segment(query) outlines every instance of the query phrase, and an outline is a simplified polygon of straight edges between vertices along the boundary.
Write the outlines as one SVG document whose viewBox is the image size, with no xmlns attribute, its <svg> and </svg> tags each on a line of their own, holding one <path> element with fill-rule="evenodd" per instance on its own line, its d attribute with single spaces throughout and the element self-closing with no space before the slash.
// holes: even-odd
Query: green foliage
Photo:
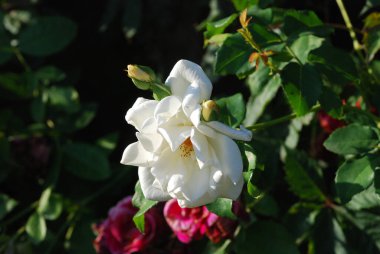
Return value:
<svg viewBox="0 0 380 254">
<path fill-rule="evenodd" d="M 244 100 L 242 94 L 239 93 L 229 97 L 225 97 L 216 101 L 217 107 L 218 105 L 218 110 L 217 114 L 221 116 L 217 119 L 222 122 L 223 122 L 228 125 L 234 127 L 238 127 L 243 120 L 245 116 L 245 105 Z"/>
<path fill-rule="evenodd" d="M 233 212 L 232 210 L 232 206 L 233 202 L 231 199 L 219 198 L 217 200 L 212 203 L 207 205 L 208 210 L 218 215 L 219 216 L 228 218 L 232 219 L 236 219 L 236 217 Z"/>
<path fill-rule="evenodd" d="M 65 170 L 76 176 L 87 180 L 94 181 L 99 181 L 107 179 L 111 174 L 109 163 L 106 156 L 101 149 L 89 144 L 83 143 L 72 143 L 70 144 L 66 144 L 63 148 L 64 156 L 63 160 Z"/>
<path fill-rule="evenodd" d="M 77 32 L 77 28 L 75 23 L 69 19 L 65 17 L 57 16 L 51 16 L 49 17 L 41 17 L 33 21 L 26 29 L 21 32 L 19 40 L 19 46 L 21 51 L 27 54 L 40 57 L 49 55 L 54 54 L 60 51 L 68 45 L 75 37 Z"/>
<path fill-rule="evenodd" d="M 28 235 L 32 240 L 33 242 L 37 244 L 44 240 L 46 236 L 47 230 L 46 223 L 42 215 L 36 212 L 31 215 L 28 220 L 26 224 L 26 231 Z"/>
<path fill-rule="evenodd" d="M 320 76 L 317 70 L 313 66 L 309 64 L 303 65 L 299 65 L 295 63 L 292 63 L 286 66 L 282 74 L 283 86 L 287 99 L 293 110 L 298 116 L 302 116 L 308 113 L 312 106 L 317 102 L 322 91 L 322 81 Z"/>
<path fill-rule="evenodd" d="M 351 200 L 352 196 L 362 191 L 368 187 L 373 181 L 374 177 L 374 166 L 372 165 L 376 163 L 371 157 L 366 156 L 356 160 L 351 161 L 347 161 L 340 166 L 337 172 L 336 179 L 335 179 L 337 191 L 341 201 L 345 203 Z"/>
<path fill-rule="evenodd" d="M 293 192 L 302 199 L 308 200 L 325 201 L 325 196 L 318 185 L 313 179 L 308 171 L 313 170 L 312 168 L 306 168 L 301 164 L 292 156 L 288 155 L 285 162 L 286 178 L 292 192 Z"/>
<path fill-rule="evenodd" d="M 17 206 L 17 201 L 11 198 L 7 195 L 3 194 L 0 194 L 0 219 L 1 219 L 10 212 Z"/>
<path fill-rule="evenodd" d="M 154 201 L 146 199 L 142 191 L 139 181 L 136 184 L 135 188 L 135 192 L 132 199 L 132 202 L 135 207 L 139 208 L 139 211 L 134 215 L 133 220 L 136 226 L 140 232 L 144 233 L 145 229 L 145 222 L 144 215 L 147 211 L 158 203 L 157 201 Z"/>
<path fill-rule="evenodd" d="M 264 221 L 258 221 L 254 223 L 248 228 L 240 233 L 237 240 L 235 248 L 237 253 L 252 253 L 252 249 L 254 249 L 256 253 L 265 254 L 279 253 L 290 254 L 294 254 L 299 253 L 293 239 L 287 230 L 281 225 L 274 222 L 268 221 L 262 220 Z"/>
<path fill-rule="evenodd" d="M 324 145 L 328 150 L 338 154 L 344 155 L 351 154 L 359 154 L 371 151 L 380 142 L 378 134 L 369 126 L 365 126 L 357 124 L 352 124 L 342 128 L 338 129 L 333 133 L 329 137 L 324 143 Z"/>
</svg>

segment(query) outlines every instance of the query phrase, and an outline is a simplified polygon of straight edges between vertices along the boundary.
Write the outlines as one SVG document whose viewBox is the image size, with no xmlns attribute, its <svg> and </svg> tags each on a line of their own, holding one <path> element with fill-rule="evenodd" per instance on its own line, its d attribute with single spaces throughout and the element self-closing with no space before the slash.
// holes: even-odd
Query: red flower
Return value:
<svg viewBox="0 0 380 254">
<path fill-rule="evenodd" d="M 344 126 L 345 125 L 344 121 L 338 120 L 333 118 L 329 115 L 323 111 L 321 111 L 318 113 L 318 117 L 320 125 L 325 132 L 329 134 L 333 132 L 336 129 Z"/>
<path fill-rule="evenodd" d="M 137 228 L 136 228 L 132 219 L 138 210 L 138 209 L 132 206 L 132 197 L 129 196 L 118 202 L 118 204 L 109 211 L 108 218 L 99 225 L 95 226 L 95 231 L 97 231 L 98 235 L 93 244 L 97 252 L 101 254 L 109 253 L 114 254 L 129 254 L 143 251 L 156 238 L 156 234 L 160 228 L 162 217 L 156 208 L 150 209 L 145 215 L 145 233 L 143 234 L 139 232 Z"/>
<path fill-rule="evenodd" d="M 232 237 L 237 225 L 237 222 L 229 219 L 220 217 L 210 211 L 204 206 L 192 208 L 181 208 L 178 204 L 176 200 L 172 199 L 165 204 L 164 213 L 165 218 L 168 224 L 177 237 L 180 242 L 184 243 L 188 243 L 194 240 L 200 240 L 205 234 L 212 242 L 216 243 L 225 238 Z"/>
</svg>

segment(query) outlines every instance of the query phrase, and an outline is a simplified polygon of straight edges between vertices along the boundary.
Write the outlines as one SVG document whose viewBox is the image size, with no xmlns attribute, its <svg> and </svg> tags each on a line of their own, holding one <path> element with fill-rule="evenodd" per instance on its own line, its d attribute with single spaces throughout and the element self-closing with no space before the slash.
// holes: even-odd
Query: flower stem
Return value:
<svg viewBox="0 0 380 254">
<path fill-rule="evenodd" d="M 282 123 L 293 119 L 297 117 L 296 113 L 292 113 L 292 114 L 287 115 L 273 120 L 261 123 L 258 123 L 248 127 L 245 127 L 250 130 L 257 130 L 264 129 L 268 127 Z M 320 105 L 316 105 L 309 111 L 312 112 L 316 112 L 321 109 L 321 107 Z"/>
<path fill-rule="evenodd" d="M 348 30 L 351 38 L 353 42 L 353 47 L 356 52 L 357 52 L 359 57 L 363 60 L 364 60 L 364 57 L 361 51 L 361 45 L 358 40 L 354 29 L 344 4 L 343 1 L 344 0 L 336 0 L 336 2 L 338 6 L 345 23 Z"/>
<path fill-rule="evenodd" d="M 17 59 L 23 67 L 24 67 L 25 71 L 30 72 L 31 70 L 30 66 L 29 66 L 24 57 L 20 51 L 17 47 L 12 47 L 12 50 L 15 55 Z"/>
</svg>

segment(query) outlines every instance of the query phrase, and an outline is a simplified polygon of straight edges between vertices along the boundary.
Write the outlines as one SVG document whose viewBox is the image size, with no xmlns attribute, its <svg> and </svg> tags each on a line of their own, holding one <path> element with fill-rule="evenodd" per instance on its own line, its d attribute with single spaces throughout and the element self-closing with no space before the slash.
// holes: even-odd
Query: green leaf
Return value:
<svg viewBox="0 0 380 254">
<path fill-rule="evenodd" d="M 338 95 L 335 93 L 329 88 L 324 86 L 322 89 L 322 93 L 319 99 L 319 101 L 322 107 L 328 114 L 334 118 L 341 118 L 343 113 L 343 110 L 342 103 Z"/>
<path fill-rule="evenodd" d="M 32 100 L 31 102 L 30 111 L 32 117 L 34 121 L 40 123 L 44 122 L 46 111 L 45 102 L 47 101 L 44 101 L 44 96 L 40 95 Z"/>
<path fill-rule="evenodd" d="M 146 199 L 142 191 L 140 183 L 138 181 L 135 186 L 135 192 L 132 199 L 132 203 L 135 207 L 139 208 L 139 211 L 134 215 L 133 220 L 137 228 L 140 232 L 144 233 L 145 229 L 145 223 L 144 214 L 151 208 L 159 202 Z"/>
<path fill-rule="evenodd" d="M 375 170 L 375 178 L 374 183 L 375 181 L 375 186 L 371 185 L 370 187 L 363 191 L 353 196 L 352 198 L 346 205 L 349 209 L 357 211 L 365 209 L 371 209 L 375 208 L 380 207 L 380 195 L 379 195 L 375 192 L 376 182 L 377 172 L 379 170 Z"/>
<path fill-rule="evenodd" d="M 72 87 L 54 86 L 50 88 L 45 90 L 47 98 L 49 107 L 52 107 L 54 110 L 61 111 L 71 114 L 76 112 L 80 109 L 79 100 L 79 95 L 77 91 Z"/>
<path fill-rule="evenodd" d="M 249 63 L 248 59 L 253 50 L 245 41 L 240 34 L 235 34 L 228 37 L 224 42 L 216 54 L 215 67 L 215 72 L 221 75 L 234 74 L 243 77 L 251 71 L 253 70 L 253 65 Z"/>
<path fill-rule="evenodd" d="M 362 9 L 360 13 L 360 15 L 362 15 L 372 8 L 373 8 L 380 5 L 380 0 L 366 0 L 365 6 Z"/>
<path fill-rule="evenodd" d="M 211 38 L 213 36 L 220 34 L 222 34 L 227 27 L 235 20 L 238 15 L 236 14 L 232 14 L 232 15 L 214 22 L 208 22 L 206 25 L 206 31 L 204 32 L 204 36 L 206 40 Z"/>
<path fill-rule="evenodd" d="M 210 204 L 207 204 L 206 206 L 209 211 L 214 213 L 219 216 L 228 218 L 232 219 L 236 219 L 236 217 L 232 210 L 233 200 L 225 198 L 218 198 L 217 200 Z"/>
<path fill-rule="evenodd" d="M 106 155 L 98 147 L 91 145 L 83 143 L 72 143 L 70 144 L 66 144 L 63 148 L 64 156 L 63 160 L 65 169 L 74 175 L 83 179 L 93 181 L 98 181 L 107 179 L 111 173 L 108 161 Z"/>
<path fill-rule="evenodd" d="M 110 154 L 116 147 L 118 141 L 119 135 L 119 133 L 115 132 L 111 133 L 110 133 L 96 140 L 96 144 L 100 147 L 108 154 Z"/>
<path fill-rule="evenodd" d="M 282 43 L 282 41 L 278 35 L 268 30 L 266 27 L 254 22 L 248 26 L 249 31 L 250 31 L 255 42 L 261 46 L 261 48 L 264 48 L 271 45 L 279 43 Z"/>
<path fill-rule="evenodd" d="M 302 64 L 306 64 L 308 61 L 308 56 L 311 51 L 320 47 L 322 44 L 324 40 L 323 38 L 317 37 L 313 35 L 305 35 L 298 38 L 294 41 L 291 43 L 290 47 L 294 53 L 301 62 Z"/>
<path fill-rule="evenodd" d="M 232 4 L 233 3 L 235 8 L 237 11 L 241 11 L 250 6 L 258 4 L 259 0 L 232 0 Z"/>
<path fill-rule="evenodd" d="M 338 195 L 343 203 L 346 203 L 351 200 L 354 195 L 364 190 L 370 186 L 374 179 L 374 166 L 372 165 L 374 162 L 370 157 L 366 156 L 356 160 L 348 161 L 344 162 L 339 168 L 336 174 L 335 182 Z"/>
<path fill-rule="evenodd" d="M 236 127 L 240 125 L 245 116 L 245 105 L 244 100 L 242 94 L 238 93 L 234 95 L 229 97 L 225 97 L 216 101 L 216 103 L 218 106 L 221 117 L 219 120 L 232 127 Z"/>
<path fill-rule="evenodd" d="M 314 200 L 321 201 L 325 200 L 325 196 L 318 185 L 313 179 L 308 172 L 292 155 L 288 155 L 286 159 L 285 166 L 286 180 L 290 187 L 291 191 L 302 199 L 309 200 Z"/>
<path fill-rule="evenodd" d="M 346 244 L 346 239 L 343 231 L 337 220 L 333 216 L 331 211 L 327 209 L 322 209 L 315 219 L 315 221 L 311 236 L 313 253 L 318 254 L 333 253 L 340 254 L 344 254 L 348 253 L 345 248 Z"/>
<path fill-rule="evenodd" d="M 315 68 L 311 65 L 307 64 L 301 66 L 295 63 L 291 63 L 285 67 L 281 76 L 283 83 L 283 87 L 287 98 L 290 105 L 295 113 L 299 116 L 304 115 L 308 113 L 310 108 L 317 102 L 322 91 L 322 83 L 320 75 Z"/>
<path fill-rule="evenodd" d="M 275 199 L 271 196 L 267 194 L 266 194 L 255 203 L 253 207 L 253 211 L 257 214 L 270 217 L 277 217 L 279 212 L 279 208 Z"/>
<path fill-rule="evenodd" d="M 373 29 L 369 31 L 368 36 L 366 41 L 366 45 L 368 53 L 368 61 L 371 61 L 375 56 L 378 51 L 379 51 L 380 47 L 380 29 Z"/>
<path fill-rule="evenodd" d="M 374 186 L 376 190 L 376 193 L 380 195 L 380 170 L 378 167 L 375 171 L 374 182 Z M 379 200 L 379 205 L 380 203 L 380 196 L 378 196 Z"/>
<path fill-rule="evenodd" d="M 36 71 L 35 75 L 37 79 L 43 83 L 44 85 L 48 85 L 51 83 L 59 82 L 65 79 L 66 78 L 66 74 L 61 70 L 59 69 L 54 66 L 44 66 Z"/>
<path fill-rule="evenodd" d="M 33 242 L 37 244 L 44 240 L 47 232 L 46 223 L 44 219 L 40 213 L 34 212 L 29 218 L 26 224 L 26 232 Z"/>
<path fill-rule="evenodd" d="M 274 222 L 268 221 L 259 220 L 253 224 L 245 230 L 241 230 L 235 242 L 236 253 L 243 254 L 251 254 L 253 249 L 255 254 L 298 254 L 299 252 L 294 242 L 294 240 L 286 229 L 281 225 Z"/>
<path fill-rule="evenodd" d="M 16 207 L 18 203 L 17 201 L 9 197 L 8 195 L 4 194 L 0 194 L 0 221 L 6 215 L 14 209 L 14 207 Z"/>
<path fill-rule="evenodd" d="M 37 210 L 45 219 L 50 220 L 56 220 L 60 215 L 62 211 L 63 207 L 63 203 L 62 199 L 59 195 L 51 193 L 52 189 L 48 188 L 42 193 Z"/>
<path fill-rule="evenodd" d="M 81 253 L 90 254 L 96 254 L 95 247 L 94 249 L 93 242 L 95 238 L 95 235 L 92 229 L 93 225 L 99 220 L 92 214 L 87 212 L 82 215 L 78 221 L 75 221 L 75 224 L 69 229 L 73 229 L 72 234 L 70 238 L 65 242 L 65 248 L 67 248 L 64 253 L 73 254 L 77 254 Z"/>
<path fill-rule="evenodd" d="M 247 113 L 244 122 L 245 126 L 249 126 L 253 124 L 257 121 L 264 111 L 266 107 L 275 96 L 281 86 L 281 77 L 277 74 L 269 77 L 269 69 L 262 67 L 249 76 L 248 81 L 247 81 L 251 91 L 251 95 L 247 103 L 246 108 Z"/>
<path fill-rule="evenodd" d="M 285 17 L 283 23 L 284 23 L 283 28 L 284 33 L 291 38 L 296 38 L 299 36 L 307 34 L 314 34 L 318 36 L 326 36 L 333 32 L 333 29 L 324 26 L 323 23 L 313 11 L 306 11 L 290 10 L 285 11 Z"/>
<path fill-rule="evenodd" d="M 77 28 L 76 24 L 68 18 L 59 16 L 52 16 L 48 17 L 41 17 L 37 19 L 28 26 L 20 32 L 19 43 L 20 50 L 24 53 L 34 56 L 41 57 L 50 55 L 58 52 L 65 48 L 76 36 Z"/>
<path fill-rule="evenodd" d="M 359 154 L 363 153 L 368 152 L 375 148 L 378 143 L 379 145 L 379 138 L 375 131 L 370 127 L 357 124 L 350 124 L 350 125 L 336 130 L 332 133 L 324 143 L 325 148 L 330 151 L 341 155 L 354 154 Z"/>
</svg>

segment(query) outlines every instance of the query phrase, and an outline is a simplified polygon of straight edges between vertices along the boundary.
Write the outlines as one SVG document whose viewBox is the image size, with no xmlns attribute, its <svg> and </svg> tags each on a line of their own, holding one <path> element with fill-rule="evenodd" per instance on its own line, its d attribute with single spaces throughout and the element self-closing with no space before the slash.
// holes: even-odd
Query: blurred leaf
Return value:
<svg viewBox="0 0 380 254">
<path fill-rule="evenodd" d="M 228 218 L 232 219 L 236 219 L 236 217 L 232 210 L 232 208 L 233 200 L 225 198 L 218 198 L 217 200 L 212 203 L 206 205 L 207 209 L 211 212 L 214 213 L 219 216 Z"/>
<path fill-rule="evenodd" d="M 241 11 L 250 6 L 258 4 L 261 1 L 257 0 L 231 0 L 234 5 L 234 6 L 237 11 Z"/>
<path fill-rule="evenodd" d="M 21 31 L 19 39 L 19 46 L 21 51 L 27 54 L 34 56 L 41 57 L 50 55 L 58 52 L 65 48 L 76 36 L 77 28 L 76 24 L 68 18 L 60 16 L 52 16 L 48 17 L 41 17 L 37 19 L 28 26 L 23 30 Z"/>
<path fill-rule="evenodd" d="M 379 51 L 380 47 L 380 29 L 373 29 L 368 32 L 368 36 L 366 42 L 365 40 L 368 53 L 368 61 L 371 61 L 375 56 L 378 51 Z"/>
<path fill-rule="evenodd" d="M 142 13 L 143 9 L 142 10 L 142 5 L 140 0 L 125 0 L 124 3 L 124 12 L 122 18 L 122 26 L 124 34 L 127 39 L 129 39 L 133 38 L 137 31 L 140 25 Z"/>
<path fill-rule="evenodd" d="M 351 55 L 343 50 L 335 47 L 330 43 L 326 39 L 322 46 L 310 52 L 308 59 L 311 62 L 316 63 L 320 63 L 317 66 L 322 72 L 331 82 L 339 84 L 345 84 L 355 80 L 355 83 L 358 79 L 356 76 L 356 67 Z"/>
<path fill-rule="evenodd" d="M 258 214 L 265 216 L 273 217 L 277 217 L 279 213 L 279 208 L 275 199 L 271 196 L 267 194 L 258 200 L 258 201 L 253 207 L 253 211 Z"/>
<path fill-rule="evenodd" d="M 375 163 L 369 156 L 363 156 L 365 157 L 356 160 L 348 161 L 344 162 L 339 168 L 336 174 L 335 182 L 338 195 L 343 203 L 346 203 L 351 200 L 354 195 L 366 189 L 373 182 L 374 178 L 374 169 L 372 163 Z"/>
<path fill-rule="evenodd" d="M 245 116 L 245 103 L 242 94 L 238 93 L 234 95 L 229 97 L 225 97 L 217 100 L 216 102 L 218 106 L 219 112 L 221 116 L 219 120 L 227 124 L 228 126 L 235 127 L 239 126 Z"/>
<path fill-rule="evenodd" d="M 34 212 L 29 218 L 26 224 L 26 231 L 28 235 L 34 243 L 38 244 L 39 243 L 45 239 L 47 230 L 45 221 L 41 214 Z"/>
<path fill-rule="evenodd" d="M 380 215 L 371 213 L 362 211 L 363 212 L 357 212 L 355 215 L 355 221 L 356 223 L 362 231 L 364 231 L 366 235 L 370 236 L 377 248 L 375 252 L 374 249 L 372 253 L 380 253 L 380 226 L 379 228 L 380 222 Z M 368 243 L 367 246 L 369 245 Z"/>
<path fill-rule="evenodd" d="M 380 170 L 379 166 L 378 166 L 375 171 L 374 185 L 376 189 L 376 193 L 379 194 L 377 197 L 378 197 L 378 201 L 380 202 L 380 196 L 379 196 L 380 194 Z"/>
<path fill-rule="evenodd" d="M 342 117 L 343 113 L 343 109 L 341 100 L 340 100 L 339 96 L 330 89 L 329 88 L 324 86 L 323 88 L 322 86 L 322 93 L 319 99 L 319 101 L 322 107 L 331 117 L 336 118 L 338 119 Z"/>
<path fill-rule="evenodd" d="M 100 147 L 106 152 L 104 153 L 110 154 L 115 148 L 117 144 L 119 136 L 119 133 L 115 132 L 111 133 L 110 133 L 96 140 L 96 144 Z"/>
<path fill-rule="evenodd" d="M 369 209 L 373 208 L 380 207 L 380 195 L 379 195 L 375 192 L 375 188 L 372 184 L 370 187 L 363 191 L 359 193 L 354 195 L 350 201 L 345 205 L 352 210 L 354 210 L 358 211 L 364 209 Z M 375 186 L 376 184 L 376 170 L 375 172 Z"/>
<path fill-rule="evenodd" d="M 274 222 L 261 220 L 254 223 L 249 227 L 245 230 L 241 230 L 239 235 L 237 237 L 235 244 L 236 253 L 243 254 L 251 254 L 253 249 L 256 254 L 298 254 L 299 252 L 291 236 L 287 230 L 281 225 Z"/>
<path fill-rule="evenodd" d="M 360 15 L 362 15 L 368 11 L 368 10 L 372 8 L 380 5 L 380 0 L 366 0 L 366 2 L 360 13 Z"/>
<path fill-rule="evenodd" d="M 323 38 L 317 37 L 313 35 L 303 35 L 305 36 L 301 36 L 291 43 L 290 47 L 299 60 L 300 60 L 302 64 L 306 64 L 308 61 L 308 56 L 311 51 L 320 47 L 322 44 L 324 40 Z"/>
<path fill-rule="evenodd" d="M 253 70 L 253 66 L 248 61 L 250 55 L 253 51 L 240 34 L 235 34 L 228 37 L 217 52 L 215 63 L 215 72 L 222 75 L 235 74 L 242 77 L 248 73 Z"/>
<path fill-rule="evenodd" d="M 319 97 L 322 92 L 322 83 L 320 75 L 316 69 L 312 65 L 308 64 L 301 66 L 295 63 L 290 63 L 292 64 L 287 65 L 283 71 L 281 77 L 283 81 L 283 85 L 286 96 L 290 105 L 295 113 L 299 116 L 305 115 L 309 110 L 317 101 Z"/>
<path fill-rule="evenodd" d="M 223 33 L 226 28 L 235 20 L 238 15 L 236 14 L 232 14 L 232 15 L 214 22 L 208 22 L 206 26 L 206 30 L 204 33 L 204 35 L 205 39 L 209 39 L 213 36 Z"/>
<path fill-rule="evenodd" d="M 151 208 L 159 202 L 146 199 L 142 191 L 139 181 L 138 181 L 135 186 L 135 192 L 132 199 L 132 203 L 135 207 L 139 208 L 139 211 L 134 215 L 133 220 L 136 226 L 140 232 L 144 233 L 145 229 L 145 223 L 144 214 Z"/>
<path fill-rule="evenodd" d="M 285 166 L 286 180 L 290 187 L 291 191 L 302 199 L 309 200 L 325 201 L 325 196 L 318 185 L 309 174 L 309 173 L 302 164 L 299 163 L 292 155 L 288 155 L 286 159 Z"/>
<path fill-rule="evenodd" d="M 30 112 L 32 117 L 34 121 L 40 123 L 44 121 L 46 112 L 45 102 L 43 97 L 45 96 L 41 95 L 37 97 L 36 97 L 31 101 Z"/>
<path fill-rule="evenodd" d="M 0 220 L 8 213 L 12 211 L 14 207 L 16 207 L 18 203 L 17 201 L 9 197 L 8 195 L 0 193 Z"/>
<path fill-rule="evenodd" d="M 369 126 L 365 126 L 354 123 L 344 127 L 338 129 L 333 132 L 324 143 L 325 148 L 330 151 L 341 155 L 354 154 L 358 154 L 368 152 L 376 147 L 380 143 L 379 138 L 375 131 Z"/>
<path fill-rule="evenodd" d="M 377 128 L 377 125 L 371 114 L 363 110 L 359 109 L 355 107 L 345 107 L 346 115 L 345 113 L 344 120 L 348 123 L 353 123 L 370 126 Z"/>
<path fill-rule="evenodd" d="M 59 195 L 52 193 L 51 194 L 52 188 L 47 188 L 42 194 L 39 203 L 38 207 L 38 211 L 45 219 L 50 220 L 56 220 L 60 215 L 62 211 L 63 207 L 63 203 L 62 199 Z"/>
<path fill-rule="evenodd" d="M 73 113 L 77 112 L 80 108 L 79 101 L 79 95 L 77 91 L 72 87 L 54 86 L 47 89 L 45 90 L 48 101 L 49 106 L 56 110 L 61 111 L 68 113 Z"/>
<path fill-rule="evenodd" d="M 65 79 L 66 78 L 66 74 L 61 70 L 57 68 L 54 66 L 46 66 L 37 70 L 37 71 L 35 74 L 38 80 L 40 80 L 44 85 L 48 85 L 51 83 L 59 82 Z"/>
<path fill-rule="evenodd" d="M 266 27 L 254 22 L 248 26 L 249 31 L 251 32 L 252 36 L 256 43 L 260 45 L 263 48 L 267 47 L 267 46 L 282 42 L 282 41 L 279 36 L 271 31 L 269 31 Z"/>
<path fill-rule="evenodd" d="M 364 24 L 363 29 L 370 29 L 380 25 L 380 13 L 378 12 L 371 12 L 364 20 Z"/>
<path fill-rule="evenodd" d="M 285 14 L 283 30 L 286 35 L 293 39 L 298 37 L 302 35 L 313 34 L 319 36 L 326 36 L 333 32 L 333 29 L 330 28 L 323 25 L 323 23 L 313 11 L 286 10 Z"/>
<path fill-rule="evenodd" d="M 345 247 L 346 245 L 346 241 L 344 233 L 341 227 L 336 219 L 332 215 L 331 211 L 327 209 L 322 209 L 317 216 L 313 227 L 312 236 L 312 244 L 314 252 L 312 253 L 319 254 L 333 253 L 336 254 L 344 254 L 348 253 Z"/>
<path fill-rule="evenodd" d="M 26 81 L 28 81 L 26 75 L 21 75 L 14 73 L 1 73 L 0 76 L 0 88 L 2 88 L 12 93 L 12 94 L 23 98 L 28 97 L 31 95 L 33 88 L 28 86 L 31 84 Z M 0 92 L 0 97 L 2 97 L 1 94 Z"/>
<path fill-rule="evenodd" d="M 111 175 L 111 173 L 107 157 L 98 147 L 83 143 L 70 143 L 72 144 L 67 144 L 63 147 L 64 155 L 63 161 L 65 169 L 74 175 L 83 179 L 93 181 L 98 181 L 106 179 Z"/>
<path fill-rule="evenodd" d="M 281 86 L 281 79 L 278 74 L 271 76 L 266 79 L 260 78 L 254 78 L 253 76 L 265 74 L 263 75 L 269 75 L 268 70 L 270 69 L 261 67 L 256 71 L 249 77 L 248 82 L 251 91 L 251 95 L 246 105 L 247 109 L 246 117 L 243 123 L 247 126 L 254 124 L 259 118 L 265 110 L 266 107 L 272 100 L 277 94 L 278 90 Z M 256 82 L 262 80 L 265 82 Z"/>
<path fill-rule="evenodd" d="M 96 254 L 95 250 L 93 246 L 93 242 L 95 238 L 95 235 L 92 229 L 92 225 L 97 221 L 92 214 L 86 213 L 75 223 L 75 227 L 73 227 L 73 231 L 69 241 L 64 244 L 67 248 L 67 253 L 72 254 L 77 254 L 81 253 L 86 254 Z"/>
</svg>

